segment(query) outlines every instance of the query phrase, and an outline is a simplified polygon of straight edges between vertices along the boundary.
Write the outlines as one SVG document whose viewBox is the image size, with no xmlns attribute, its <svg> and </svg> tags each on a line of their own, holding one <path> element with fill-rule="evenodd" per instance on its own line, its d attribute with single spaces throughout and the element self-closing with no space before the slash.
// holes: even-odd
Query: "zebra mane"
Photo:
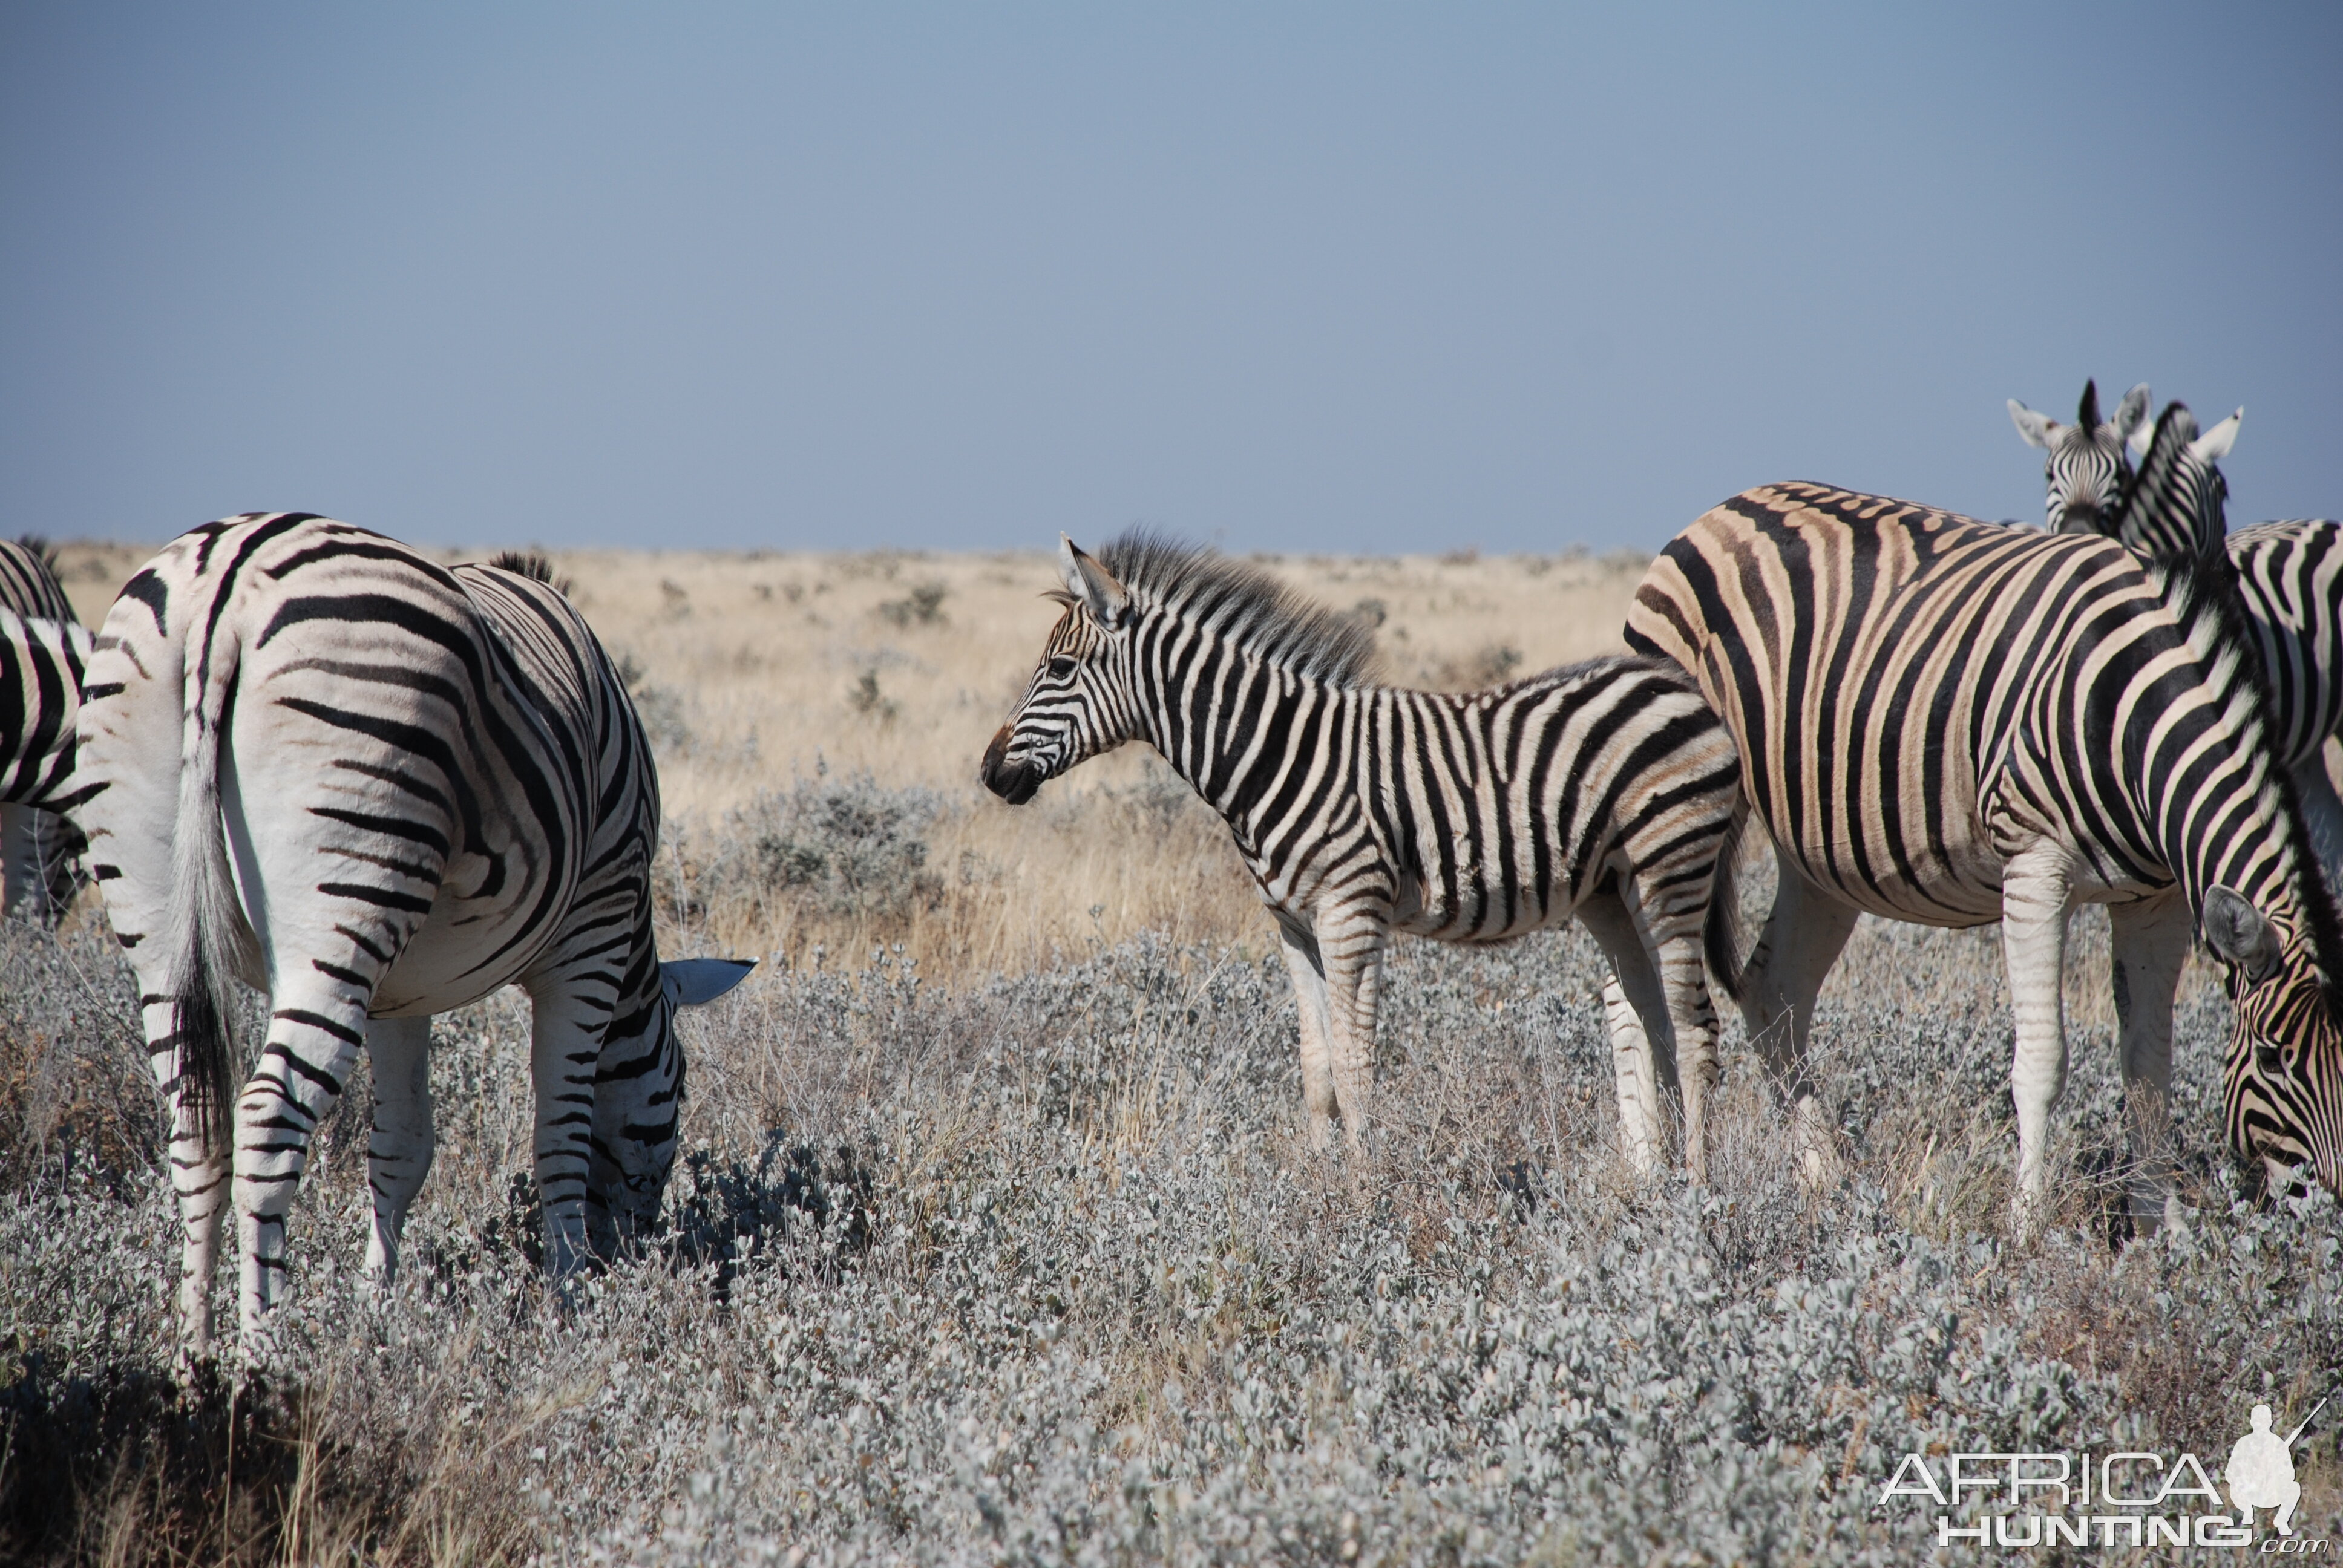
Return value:
<svg viewBox="0 0 2343 1568">
<path fill-rule="evenodd" d="M 1365 620 L 1314 604 L 1256 567 L 1142 529 L 1132 529 L 1101 547 L 1097 558 L 1141 605 L 1216 630 L 1271 664 L 1346 689 L 1374 684 L 1375 638 Z"/>
<path fill-rule="evenodd" d="M 45 536 L 35 533 L 26 533 L 19 536 L 16 541 L 17 545 L 37 558 L 54 573 L 58 568 L 58 547 Z"/>
<path fill-rule="evenodd" d="M 570 597 L 575 586 L 574 581 L 568 577 L 557 574 L 549 558 L 542 550 L 532 549 L 526 551 L 507 550 L 499 552 L 487 564 L 493 568 L 507 571 L 547 585 L 566 598 Z"/>
<path fill-rule="evenodd" d="M 2176 401 L 2167 406 L 2157 422 L 2148 449 L 2122 500 L 2113 536 L 2131 549 L 2162 565 L 2187 557 L 2203 568 L 2226 559 L 2226 481 L 2216 462 L 2199 455 L 2192 447 L 2199 432 L 2196 418 L 2185 404 Z"/>
</svg>

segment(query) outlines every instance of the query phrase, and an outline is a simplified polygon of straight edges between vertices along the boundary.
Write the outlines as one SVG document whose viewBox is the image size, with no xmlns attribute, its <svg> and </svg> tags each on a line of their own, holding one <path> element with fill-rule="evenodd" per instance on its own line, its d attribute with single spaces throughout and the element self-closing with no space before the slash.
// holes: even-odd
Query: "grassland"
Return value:
<svg viewBox="0 0 2343 1568">
<path fill-rule="evenodd" d="M 275 1362 L 236 1384 L 174 1367 L 167 1306 L 176 1254 L 128 980 L 87 902 L 61 935 L 0 930 L 0 1558 L 91 1562 L 1906 1563 L 1934 1549 L 1934 1510 L 1878 1495 L 1904 1452 L 2189 1449 L 2216 1472 L 2258 1399 L 2289 1425 L 2343 1386 L 2343 1220 L 2326 1197 L 2256 1206 L 2219 1148 L 2217 1063 L 2227 1004 L 2201 970 L 2183 983 L 2175 1106 L 2192 1228 L 2118 1245 L 2119 1119 L 2102 920 L 2085 916 L 2068 989 L 2076 1066 L 2055 1135 L 2057 1225 L 2031 1245 L 2009 1237 L 2008 1017 L 1996 937 L 1865 923 L 1824 999 L 1821 1071 L 1852 1176 L 1835 1192 L 1800 1191 L 1754 1059 L 1732 1038 L 1713 1186 L 1636 1181 L 1617 1159 L 1594 949 L 1574 930 L 1493 950 L 1397 950 L 1380 1054 L 1395 1120 L 1363 1161 L 1317 1158 L 1301 1137 L 1292 999 L 1220 826 L 1142 756 L 1107 759 L 1012 812 L 976 789 L 974 759 L 1022 683 L 1051 616 L 1046 557 L 578 555 L 560 558 L 659 737 L 668 813 L 660 905 L 666 951 L 762 954 L 760 975 L 694 1021 L 687 1147 L 659 1244 L 598 1276 L 576 1312 L 555 1313 L 532 1265 L 525 1012 L 507 995 L 440 1021 L 433 1070 L 442 1147 L 408 1233 L 409 1276 L 389 1301 L 362 1285 L 363 1114 L 329 1121 L 294 1222 L 297 1286 Z M 1463 558 L 1268 562 L 1317 597 L 1376 618 L 1393 678 L 1460 686 L 1610 648 L 1640 561 Z M 2325 1416 L 2296 1451 L 2308 1534 L 2343 1534 L 2343 1470 Z M 136 557 L 74 546 L 68 584 L 93 619 Z"/>
</svg>

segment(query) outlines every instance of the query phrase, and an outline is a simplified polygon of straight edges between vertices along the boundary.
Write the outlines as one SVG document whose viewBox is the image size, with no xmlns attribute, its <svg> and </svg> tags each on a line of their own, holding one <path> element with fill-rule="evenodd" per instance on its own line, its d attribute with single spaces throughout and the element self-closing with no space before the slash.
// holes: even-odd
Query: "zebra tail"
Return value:
<svg viewBox="0 0 2343 1568">
<path fill-rule="evenodd" d="M 1743 999 L 1742 938 L 1736 870 L 1741 841 L 1747 820 L 1746 809 L 1736 812 L 1719 849 L 1704 931 L 1705 956 L 1718 988 L 1737 1005 Z"/>
<path fill-rule="evenodd" d="M 214 648 L 210 669 L 190 671 L 174 836 L 169 934 L 179 1099 L 207 1155 L 225 1155 L 233 1148 L 233 1049 L 235 936 L 241 917 L 227 861 L 218 777 L 221 749 L 226 744 L 226 719 L 238 651 L 234 637 L 223 635 Z"/>
</svg>

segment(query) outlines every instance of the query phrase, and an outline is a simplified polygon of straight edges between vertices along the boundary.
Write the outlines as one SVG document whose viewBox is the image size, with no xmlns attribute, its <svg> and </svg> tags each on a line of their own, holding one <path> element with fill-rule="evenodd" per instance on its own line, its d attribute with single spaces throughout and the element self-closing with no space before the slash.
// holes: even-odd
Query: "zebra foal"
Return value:
<svg viewBox="0 0 2343 1568">
<path fill-rule="evenodd" d="M 675 1152 L 684 1065 L 673 1010 L 722 994 L 749 965 L 657 959 L 649 876 L 659 818 L 656 771 L 633 708 L 591 630 L 536 565 L 442 568 L 387 538 L 308 514 L 246 514 L 193 529 L 129 580 L 106 618 L 82 684 L 74 808 L 117 937 L 136 970 L 153 1068 L 172 1105 L 171 1165 L 183 1229 L 180 1312 L 192 1347 L 210 1342 L 210 1285 L 226 1209 L 235 1208 L 240 1252 L 239 1329 L 251 1341 L 283 1289 L 286 1219 L 316 1126 L 340 1095 L 363 1046 L 374 1067 L 369 1272 L 389 1281 L 407 1211 L 431 1162 L 434 1141 L 426 1060 L 429 1017 L 518 982 L 532 998 L 536 1175 L 546 1214 L 548 1268 L 561 1279 L 611 1236 L 655 1214 Z M 241 1078 L 228 1036 L 231 976 L 266 993 L 271 1010 L 257 1068 Z"/>
<path fill-rule="evenodd" d="M 63 916 L 79 885 L 69 828 L 54 811 L 15 800 L 0 802 L 0 916 L 32 919 L 52 926 Z M 0 608 L 27 621 L 47 621 L 60 627 L 77 627 L 77 618 L 55 574 L 54 552 L 45 540 L 28 536 L 15 541 L 0 540 Z M 32 711 L 29 708 L 0 707 L 0 726 L 22 725 Z"/>
<path fill-rule="evenodd" d="M 1630 647 L 1671 658 L 1694 675 L 1740 743 L 1753 806 L 1773 837 L 1783 876 L 1775 910 L 1739 981 L 1751 1035 L 1800 1101 L 1813 1100 L 1804 1056 L 1816 992 L 1862 912 L 1945 927 L 2001 922 L 2017 1030 L 2011 1070 L 2019 1135 L 2016 1208 L 2029 1226 L 2046 1189 L 2046 1125 L 2066 1069 L 2060 984 L 2068 914 L 2084 901 L 2109 904 L 2135 1220 L 2149 1228 L 2170 1219 L 2168 1098 L 2172 1000 L 2195 924 L 2227 970 L 2236 1011 L 2224 1081 L 2231 1146 L 2277 1173 L 2306 1162 L 2330 1186 L 2343 1185 L 2343 1045 L 2328 988 L 2338 971 L 2335 918 L 2264 719 L 2256 664 L 2224 578 L 2194 558 L 2147 561 L 2105 538 L 2039 535 L 1816 484 L 1783 484 L 1745 492 L 1707 513 L 1666 548 L 1637 590 L 1626 627 Z"/>
<path fill-rule="evenodd" d="M 1697 1180 L 1704 1175 L 1705 1101 L 1716 1078 L 1715 1022 L 1703 966 L 1703 941 L 1723 937 L 1742 772 L 1732 739 L 1687 679 L 1654 660 L 1597 658 L 1486 691 L 1453 693 L 1393 689 L 1371 680 L 1372 636 L 1361 622 L 1306 606 L 1257 569 L 1142 534 L 1124 535 L 1092 558 L 1061 538 L 1063 610 L 1017 709 L 984 753 L 983 782 L 1013 806 L 1082 761 L 1134 739 L 1151 745 L 1223 819 L 1278 927 L 1299 1002 L 1302 1076 L 1312 1139 L 1325 1146 L 1338 1111 L 1354 1149 L 1373 1113 L 1373 1047 L 1383 950 L 1393 930 L 1452 942 L 1498 942 L 1579 916 L 1612 959 L 1617 990 L 1606 993 L 1615 1034 L 1629 1010 L 1658 1046 L 1660 1076 L 1680 1060 L 1685 1157 Z M 1646 1166 L 1664 1146 L 1657 1076 L 1640 1051 L 1616 1054 L 1626 1150 Z"/>
</svg>

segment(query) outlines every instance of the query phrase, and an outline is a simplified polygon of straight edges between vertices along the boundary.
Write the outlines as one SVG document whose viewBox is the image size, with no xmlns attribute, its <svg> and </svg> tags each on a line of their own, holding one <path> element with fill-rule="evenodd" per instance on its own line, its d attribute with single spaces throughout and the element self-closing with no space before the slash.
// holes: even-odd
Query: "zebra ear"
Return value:
<svg viewBox="0 0 2343 1568">
<path fill-rule="evenodd" d="M 2241 407 L 2234 413 L 2207 430 L 2190 444 L 2190 452 L 2202 461 L 2216 462 L 2227 457 L 2232 449 L 2241 424 L 2243 410 Z"/>
<path fill-rule="evenodd" d="M 2057 424 L 2047 416 L 2032 410 L 2014 398 L 2006 401 L 2009 414 L 2018 432 L 2029 446 L 2046 448 Z"/>
<path fill-rule="evenodd" d="M 2132 387 L 2119 404 L 2113 424 L 2119 437 L 2128 443 L 2137 440 L 2149 426 L 2148 414 L 2152 400 L 2149 384 L 2143 382 Z M 2144 453 L 2144 446 L 2138 449 Z"/>
<path fill-rule="evenodd" d="M 2250 984 L 2260 984 L 2277 971 L 2281 955 L 2281 945 L 2276 928 L 2242 895 L 2226 886 L 2216 885 L 2207 891 L 2200 919 L 2205 942 L 2217 957 L 2236 968 Z"/>
<path fill-rule="evenodd" d="M 2088 378 L 2078 405 L 2077 425 L 2086 432 L 2096 433 L 2100 422 L 2095 378 Z"/>
<path fill-rule="evenodd" d="M 1129 611 L 1129 592 L 1097 560 L 1075 546 L 1069 536 L 1061 533 L 1061 568 L 1068 589 L 1099 625 L 1111 629 L 1121 625 Z"/>
<path fill-rule="evenodd" d="M 676 960 L 660 964 L 660 985 L 674 1006 L 699 1006 L 716 1000 L 740 983 L 755 967 L 756 960 Z"/>
</svg>

